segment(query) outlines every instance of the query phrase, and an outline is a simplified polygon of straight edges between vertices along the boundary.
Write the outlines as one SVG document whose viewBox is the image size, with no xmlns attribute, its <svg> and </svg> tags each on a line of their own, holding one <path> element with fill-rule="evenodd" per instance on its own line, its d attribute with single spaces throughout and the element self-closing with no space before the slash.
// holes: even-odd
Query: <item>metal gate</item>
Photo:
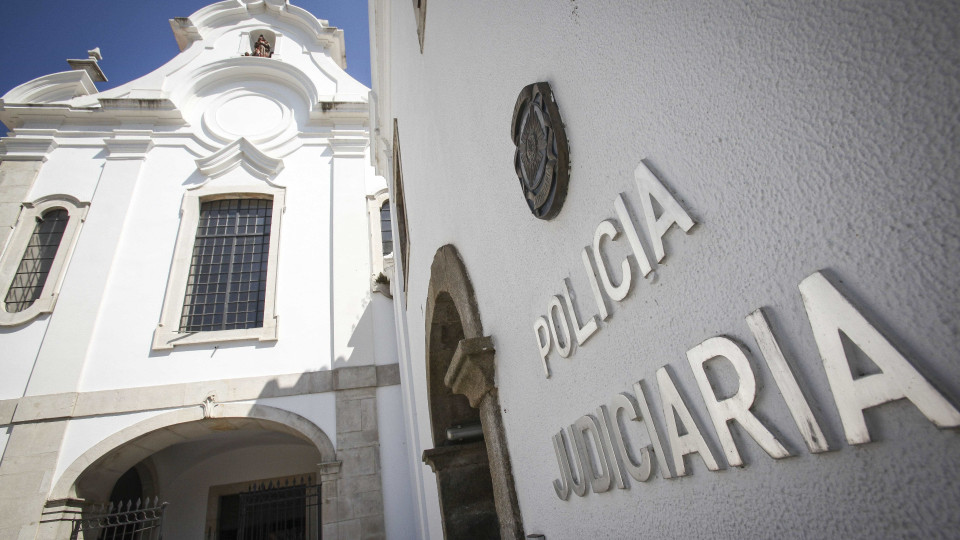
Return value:
<svg viewBox="0 0 960 540">
<path fill-rule="evenodd" d="M 267 485 L 252 486 L 250 490 L 239 494 L 240 510 L 238 533 L 238 540 L 320 540 L 320 486 L 302 478 L 299 483 L 280 485 L 275 486 L 271 483 Z"/>
<path fill-rule="evenodd" d="M 140 500 L 106 504 L 96 507 L 85 513 L 86 517 L 72 520 L 71 540 L 162 540 L 162 528 L 163 516 L 167 503 L 159 503 L 158 497 L 152 500 L 148 499 L 144 502 Z"/>
</svg>

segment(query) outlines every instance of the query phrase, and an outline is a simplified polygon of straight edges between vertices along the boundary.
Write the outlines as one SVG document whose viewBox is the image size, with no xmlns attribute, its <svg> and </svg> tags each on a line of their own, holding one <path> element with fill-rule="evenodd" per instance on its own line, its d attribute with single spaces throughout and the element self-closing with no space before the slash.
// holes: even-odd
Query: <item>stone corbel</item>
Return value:
<svg viewBox="0 0 960 540">
<path fill-rule="evenodd" d="M 471 406 L 478 409 L 485 396 L 495 388 L 494 373 L 495 368 L 494 359 L 495 350 L 491 336 L 464 339 L 459 342 L 444 379 L 444 383 L 455 393 L 463 395 L 467 397 Z"/>
<path fill-rule="evenodd" d="M 342 461 L 336 460 L 337 461 L 322 462 L 317 464 L 319 469 L 321 479 L 321 483 L 334 479 L 339 477 Z"/>
</svg>

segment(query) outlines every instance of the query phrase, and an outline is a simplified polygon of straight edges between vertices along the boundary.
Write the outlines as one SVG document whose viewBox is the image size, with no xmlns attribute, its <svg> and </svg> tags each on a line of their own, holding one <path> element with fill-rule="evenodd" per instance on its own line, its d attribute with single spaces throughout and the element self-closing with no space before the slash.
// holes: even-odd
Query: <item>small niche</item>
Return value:
<svg viewBox="0 0 960 540">
<path fill-rule="evenodd" d="M 244 56 L 253 56 L 271 58 L 275 51 L 277 37 L 275 33 L 269 30 L 262 29 L 249 32 L 249 51 L 244 53 Z"/>
</svg>

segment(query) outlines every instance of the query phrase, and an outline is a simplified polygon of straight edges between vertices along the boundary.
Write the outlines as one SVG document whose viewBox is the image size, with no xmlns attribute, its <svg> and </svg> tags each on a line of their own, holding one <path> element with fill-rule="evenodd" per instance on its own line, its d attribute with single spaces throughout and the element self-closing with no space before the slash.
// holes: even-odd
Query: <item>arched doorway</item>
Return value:
<svg viewBox="0 0 960 540">
<path fill-rule="evenodd" d="M 523 539 L 523 530 L 495 384 L 495 351 L 492 338 L 484 335 L 474 292 L 462 260 L 453 245 L 445 245 L 438 250 L 432 263 L 426 313 L 426 340 L 428 395 L 434 448 L 423 452 L 423 461 L 430 465 L 437 477 L 444 533 L 447 538 L 488 538 Z"/>
<path fill-rule="evenodd" d="M 330 502 L 336 503 L 339 466 L 333 446 L 326 434 L 311 422 L 292 412 L 267 406 L 238 404 L 217 404 L 203 411 L 198 407 L 164 413 L 119 431 L 86 451 L 67 468 L 51 494 L 53 500 L 71 500 L 84 519 L 103 510 L 101 505 L 118 497 L 126 499 L 137 490 L 147 496 L 153 493 L 168 503 L 163 519 L 163 535 L 172 538 L 236 538 L 239 528 L 251 529 L 253 521 L 244 520 L 244 504 L 259 505 L 255 523 L 278 531 L 306 531 L 309 537 L 319 537 L 320 528 L 334 515 L 321 505 L 321 491 L 325 490 Z M 274 501 L 279 490 L 283 490 L 285 505 L 282 509 Z"/>
</svg>

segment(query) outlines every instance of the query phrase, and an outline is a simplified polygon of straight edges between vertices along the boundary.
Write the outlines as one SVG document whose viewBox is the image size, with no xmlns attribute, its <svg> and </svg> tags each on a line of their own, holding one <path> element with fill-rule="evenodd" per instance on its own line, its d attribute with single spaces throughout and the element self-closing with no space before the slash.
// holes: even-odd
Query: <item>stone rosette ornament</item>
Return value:
<svg viewBox="0 0 960 540">
<path fill-rule="evenodd" d="M 524 87 L 519 94 L 513 113 L 511 136 L 516 147 L 515 158 L 515 169 L 528 206 L 535 217 L 547 220 L 551 219 L 559 213 L 566 195 L 569 178 L 569 158 L 567 141 L 559 111 L 548 83 L 538 82 Z"/>
</svg>

